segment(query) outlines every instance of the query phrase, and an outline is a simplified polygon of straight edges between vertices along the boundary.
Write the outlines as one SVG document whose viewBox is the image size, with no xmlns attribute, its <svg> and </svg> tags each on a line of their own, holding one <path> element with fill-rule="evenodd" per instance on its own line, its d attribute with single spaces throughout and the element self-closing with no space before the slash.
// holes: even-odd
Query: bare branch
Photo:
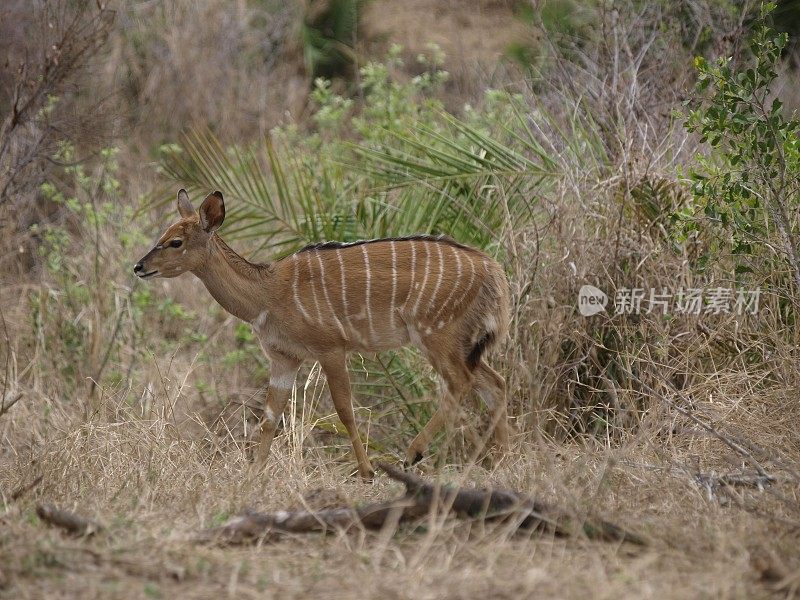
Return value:
<svg viewBox="0 0 800 600">
<path fill-rule="evenodd" d="M 369 504 L 362 507 L 340 507 L 316 511 L 280 511 L 272 513 L 247 512 L 231 519 L 220 527 L 205 531 L 196 538 L 198 542 L 242 543 L 272 539 L 288 533 L 325 532 L 355 528 L 378 529 L 389 523 L 407 522 L 417 520 L 433 511 L 453 514 L 457 517 L 487 521 L 509 522 L 514 530 L 548 530 L 560 535 L 568 535 L 581 531 L 591 539 L 626 541 L 640 545 L 647 544 L 644 539 L 613 524 L 601 520 L 577 522 L 564 512 L 555 510 L 512 491 L 467 489 L 428 483 L 421 478 L 386 464 L 378 464 L 388 475 L 406 486 L 406 495 L 390 501 Z"/>
<path fill-rule="evenodd" d="M 99 532 L 103 531 L 104 527 L 100 524 L 92 520 L 80 516 L 74 513 L 56 508 L 52 505 L 40 505 L 36 505 L 36 513 L 39 518 L 48 523 L 66 530 L 68 533 L 79 536 L 91 536 Z"/>
<path fill-rule="evenodd" d="M 3 400 L 0 404 L 0 416 L 4 415 L 9 409 L 21 399 L 25 395 L 21 392 L 19 392 L 13 396 L 7 401 Z"/>
<path fill-rule="evenodd" d="M 34 479 L 30 482 L 21 486 L 12 492 L 10 497 L 12 501 L 16 501 L 22 497 L 30 491 L 39 485 L 43 479 L 43 475 L 40 475 Z"/>
</svg>

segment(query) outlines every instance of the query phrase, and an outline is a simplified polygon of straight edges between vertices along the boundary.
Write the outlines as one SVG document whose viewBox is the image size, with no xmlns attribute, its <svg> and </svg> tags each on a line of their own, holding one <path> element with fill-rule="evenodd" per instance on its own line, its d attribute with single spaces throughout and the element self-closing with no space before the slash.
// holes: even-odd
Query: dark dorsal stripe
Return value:
<svg viewBox="0 0 800 600">
<path fill-rule="evenodd" d="M 298 253 L 314 250 L 341 249 L 356 246 L 380 242 L 405 241 L 427 241 L 444 243 L 464 250 L 476 252 L 476 250 L 457 241 L 447 236 L 443 235 L 416 234 L 416 235 L 401 237 L 381 238 L 348 242 L 329 241 L 310 244 L 298 251 Z"/>
</svg>

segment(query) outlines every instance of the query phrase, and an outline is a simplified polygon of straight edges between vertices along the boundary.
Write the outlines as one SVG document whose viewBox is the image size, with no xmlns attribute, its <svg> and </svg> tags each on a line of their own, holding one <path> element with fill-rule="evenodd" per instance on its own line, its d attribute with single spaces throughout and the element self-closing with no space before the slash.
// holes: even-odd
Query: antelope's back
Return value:
<svg viewBox="0 0 800 600">
<path fill-rule="evenodd" d="M 508 285 L 500 265 L 480 251 L 443 237 L 414 236 L 406 238 L 381 239 L 350 243 L 322 243 L 309 246 L 277 263 L 289 291 L 288 301 L 309 325 L 336 329 L 344 339 L 356 339 L 363 345 L 392 347 L 406 342 L 410 330 L 426 336 L 446 329 L 477 309 L 494 319 L 497 336 L 503 335 L 508 321 Z"/>
</svg>

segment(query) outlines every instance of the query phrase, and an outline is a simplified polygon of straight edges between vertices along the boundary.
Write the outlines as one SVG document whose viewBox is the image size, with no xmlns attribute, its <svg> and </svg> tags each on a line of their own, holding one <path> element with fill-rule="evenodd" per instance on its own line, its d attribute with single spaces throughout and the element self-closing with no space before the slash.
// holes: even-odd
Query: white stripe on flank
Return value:
<svg viewBox="0 0 800 600">
<path fill-rule="evenodd" d="M 306 252 L 308 269 L 309 269 L 309 278 L 315 307 L 319 323 L 322 324 L 323 320 L 321 311 L 318 299 L 315 282 L 314 283 L 315 278 L 313 274 L 313 270 L 311 262 L 311 252 Z"/>
<path fill-rule="evenodd" d="M 341 282 L 341 295 L 343 310 L 343 317 L 347 326 L 351 331 L 353 329 L 348 316 L 349 310 L 347 302 L 346 283 L 344 263 L 342 257 L 342 251 L 338 249 L 335 251 L 339 265 Z"/>
<path fill-rule="evenodd" d="M 437 280 L 433 292 L 429 301 L 428 312 L 434 308 L 437 294 L 442 282 L 444 273 L 444 260 L 441 243 L 436 243 L 437 250 L 439 261 L 439 272 Z"/>
<path fill-rule="evenodd" d="M 460 306 L 469 293 L 472 288 L 474 281 L 476 273 L 475 267 L 473 262 L 472 257 L 465 253 L 465 257 L 470 265 L 470 277 L 467 286 L 464 290 L 460 297 L 460 299 L 455 306 Z"/>
<path fill-rule="evenodd" d="M 415 241 L 409 241 L 411 249 L 411 258 L 410 277 L 407 296 L 402 306 L 402 309 L 404 313 L 407 304 L 411 297 L 413 291 L 415 276 L 415 266 L 416 256 Z"/>
<path fill-rule="evenodd" d="M 269 387 L 279 390 L 287 391 L 293 389 L 295 378 L 295 373 L 290 372 L 279 375 L 270 377 Z"/>
<path fill-rule="evenodd" d="M 332 317 L 344 339 L 348 339 L 343 326 L 337 316 L 329 296 L 326 283 L 324 279 L 324 267 L 320 251 L 315 252 L 319 264 L 321 283 L 325 299 L 329 309 L 331 310 Z"/>
<path fill-rule="evenodd" d="M 454 255 L 456 263 L 456 274 L 454 282 L 449 293 L 445 299 L 441 304 L 438 310 L 431 320 L 436 321 L 445 309 L 446 310 L 450 306 L 450 302 L 459 286 L 461 281 L 462 269 L 462 265 L 460 255 L 461 254 L 459 250 L 452 246 L 448 246 Z M 443 327 L 444 323 L 439 324 L 439 328 Z"/>
<path fill-rule="evenodd" d="M 366 304 L 365 304 L 369 330 L 372 339 L 376 338 L 373 324 L 370 304 L 371 282 L 371 274 L 369 261 L 369 257 L 366 245 L 361 246 L 364 258 L 366 281 Z"/>
<path fill-rule="evenodd" d="M 341 255 L 341 251 L 337 250 L 336 253 L 340 268 L 341 286 L 341 290 L 343 306 L 344 314 L 347 317 L 348 309 L 346 295 L 346 283 L 344 266 L 343 261 Z"/>
<path fill-rule="evenodd" d="M 293 291 L 293 298 L 296 305 L 297 305 L 303 316 L 306 320 L 311 321 L 310 316 L 305 309 L 299 297 L 299 266 L 298 264 L 299 260 L 296 255 L 293 259 L 294 270 Z"/>
<path fill-rule="evenodd" d="M 396 243 L 393 239 L 390 243 L 392 262 L 392 287 L 390 301 L 390 326 L 393 331 L 395 327 L 395 300 L 397 281 L 396 254 L 396 249 L 395 245 Z"/>
<path fill-rule="evenodd" d="M 429 273 L 429 261 L 430 255 L 428 247 L 430 243 L 423 242 L 423 248 L 425 248 L 425 271 L 419 294 L 415 303 L 412 313 L 413 316 L 416 316 L 418 307 L 424 293 L 424 291 L 427 281 Z"/>
</svg>

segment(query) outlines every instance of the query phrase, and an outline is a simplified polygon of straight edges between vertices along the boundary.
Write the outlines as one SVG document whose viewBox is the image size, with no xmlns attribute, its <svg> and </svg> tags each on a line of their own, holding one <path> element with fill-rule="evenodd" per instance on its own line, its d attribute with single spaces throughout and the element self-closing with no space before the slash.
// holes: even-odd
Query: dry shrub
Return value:
<svg viewBox="0 0 800 600">
<path fill-rule="evenodd" d="M 216 0 L 211 2 L 193 3 L 158 2 L 122 4 L 119 8 L 119 25 L 111 39 L 111 53 L 104 66 L 104 74 L 121 93 L 121 107 L 145 152 L 151 151 L 153 143 L 171 142 L 187 126 L 209 126 L 228 139 L 249 139 L 268 130 L 290 113 L 296 115 L 302 112 L 309 87 L 308 77 L 303 73 L 302 52 L 298 45 L 298 7 L 293 3 L 233 3 Z"/>
<path fill-rule="evenodd" d="M 88 152 L 96 150 L 99 141 L 108 135 L 110 121 L 98 96 L 87 98 L 81 93 L 89 78 L 89 72 L 113 25 L 114 13 L 89 2 L 54 1 L 47 2 L 9 2 L 0 7 L 0 39 L 3 45 L 5 60 L 0 67 L 0 214 L 0 266 L 3 272 L 23 274 L 33 266 L 36 244 L 28 237 L 28 227 L 33 223 L 52 218 L 58 209 L 38 196 L 38 186 L 53 173 L 53 157 L 60 143 L 67 141 L 78 144 Z"/>
<path fill-rule="evenodd" d="M 359 47 L 368 57 L 385 56 L 393 43 L 402 46 L 405 68 L 410 76 L 418 75 L 423 66 L 418 63 L 417 56 L 431 54 L 431 45 L 438 47 L 445 57 L 443 68 L 450 74 L 446 84 L 446 102 L 449 109 L 459 113 L 465 104 L 479 102 L 487 85 L 502 86 L 519 76 L 519 68 L 506 57 L 512 45 L 536 41 L 536 31 L 515 14 L 519 7 L 516 2 L 505 0 L 462 0 L 457 8 L 448 0 L 408 0 L 404 2 L 378 1 L 367 2 L 364 8 L 364 20 Z"/>
<path fill-rule="evenodd" d="M 547 86 L 529 94 L 531 127 L 539 131 L 545 146 L 558 152 L 561 180 L 541 194 L 539 221 L 531 228 L 509 227 L 507 238 L 515 297 L 515 331 L 505 357 L 512 398 L 522 431 L 540 430 L 562 437 L 588 432 L 610 441 L 634 431 L 650 411 L 659 408 L 659 401 L 646 388 L 681 390 L 712 373 L 742 373 L 786 387 L 797 381 L 794 357 L 797 337 L 787 327 L 780 299 L 765 293 L 757 316 L 674 314 L 674 300 L 668 316 L 657 308 L 649 313 L 647 298 L 639 315 L 613 315 L 616 291 L 635 288 L 676 293 L 681 288 L 755 288 L 763 282 L 733 279 L 733 263 L 721 255 L 703 270 L 700 258 L 711 249 L 710 240 L 698 233 L 682 238 L 681 226 L 672 216 L 691 201 L 687 184 L 676 175 L 697 149 L 697 141 L 688 137 L 672 113 L 682 92 L 691 60 L 691 51 L 681 52 L 680 38 L 686 32 L 657 20 L 660 14 L 646 11 L 633 16 L 601 12 L 600 41 L 575 59 L 570 50 L 552 46 L 554 68 Z M 610 297 L 606 312 L 586 319 L 577 310 L 578 290 L 585 284 L 597 286 Z M 777 354 L 788 361 L 774 360 Z"/>
</svg>

